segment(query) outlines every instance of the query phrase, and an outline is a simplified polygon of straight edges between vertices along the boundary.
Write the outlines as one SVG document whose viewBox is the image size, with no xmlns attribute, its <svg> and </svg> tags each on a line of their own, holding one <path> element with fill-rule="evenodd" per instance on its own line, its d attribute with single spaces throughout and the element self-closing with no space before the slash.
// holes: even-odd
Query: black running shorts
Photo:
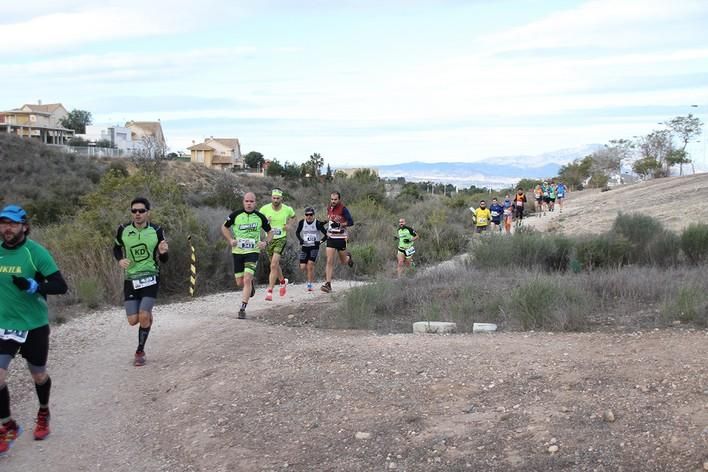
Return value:
<svg viewBox="0 0 708 472">
<path fill-rule="evenodd" d="M 157 298 L 159 286 L 159 276 L 157 279 L 157 283 L 153 285 L 139 289 L 135 289 L 131 280 L 124 280 L 124 301 L 139 300 L 146 297 L 153 298 Z"/>
<path fill-rule="evenodd" d="M 299 255 L 299 260 L 300 264 L 305 264 L 309 261 L 316 262 L 318 255 L 319 249 L 319 245 L 315 246 L 302 246 Z"/>
<path fill-rule="evenodd" d="M 31 364 L 37 367 L 41 367 L 45 366 L 48 358 L 50 329 L 48 324 L 28 331 L 26 342 L 20 343 L 9 340 L 0 340 L 0 355 L 8 355 L 14 358 L 18 352 Z"/>
<path fill-rule="evenodd" d="M 347 240 L 342 238 L 340 239 L 328 238 L 326 242 L 327 246 L 327 248 L 333 248 L 339 250 L 337 251 L 342 251 L 346 250 L 347 242 Z"/>
</svg>

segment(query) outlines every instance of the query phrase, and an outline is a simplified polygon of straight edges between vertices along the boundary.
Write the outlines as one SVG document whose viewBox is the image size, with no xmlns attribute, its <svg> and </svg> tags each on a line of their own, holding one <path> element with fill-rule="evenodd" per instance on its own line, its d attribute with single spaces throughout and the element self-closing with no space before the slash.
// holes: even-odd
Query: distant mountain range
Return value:
<svg viewBox="0 0 708 472">
<path fill-rule="evenodd" d="M 428 181 L 456 185 L 460 187 L 468 187 L 472 185 L 480 187 L 500 188 L 512 185 L 524 178 L 547 178 L 556 176 L 561 166 L 579 158 L 581 159 L 603 146 L 599 144 L 592 144 L 576 148 L 564 149 L 533 156 L 524 155 L 518 156 L 493 157 L 477 162 L 445 162 L 429 163 L 416 161 L 398 164 L 376 166 L 380 177 L 389 178 L 403 177 L 408 181 Z"/>
</svg>

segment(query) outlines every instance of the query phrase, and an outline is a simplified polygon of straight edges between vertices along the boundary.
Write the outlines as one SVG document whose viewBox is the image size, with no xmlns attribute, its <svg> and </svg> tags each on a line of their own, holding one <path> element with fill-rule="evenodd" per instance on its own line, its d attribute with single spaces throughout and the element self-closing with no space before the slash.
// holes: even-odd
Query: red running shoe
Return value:
<svg viewBox="0 0 708 472">
<path fill-rule="evenodd" d="M 0 456 L 5 455 L 9 451 L 12 446 L 14 442 L 22 433 L 22 429 L 14 420 L 10 420 L 9 422 L 1 426 L 0 427 Z"/>
<path fill-rule="evenodd" d="M 138 367 L 140 366 L 144 366 L 146 363 L 146 357 L 144 351 L 139 351 L 135 353 L 134 366 Z"/>
<path fill-rule="evenodd" d="M 37 415 L 36 424 L 33 434 L 35 440 L 44 440 L 50 433 L 49 423 L 50 417 L 49 410 L 44 410 L 40 409 Z"/>
</svg>

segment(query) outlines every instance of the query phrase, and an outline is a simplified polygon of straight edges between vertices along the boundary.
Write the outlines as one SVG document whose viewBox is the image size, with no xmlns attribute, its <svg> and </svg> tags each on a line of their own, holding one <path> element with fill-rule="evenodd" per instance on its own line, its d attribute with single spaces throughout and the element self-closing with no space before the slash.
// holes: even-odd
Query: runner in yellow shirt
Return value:
<svg viewBox="0 0 708 472">
<path fill-rule="evenodd" d="M 271 203 L 265 205 L 259 210 L 267 219 L 272 229 L 273 237 L 272 241 L 267 245 L 267 252 L 270 258 L 270 267 L 269 282 L 265 300 L 272 301 L 272 292 L 277 279 L 280 283 L 279 296 L 285 296 L 288 281 L 283 275 L 280 265 L 281 255 L 285 248 L 287 240 L 286 228 L 290 220 L 296 216 L 295 212 L 292 207 L 282 203 L 283 193 L 281 189 L 276 188 L 272 190 Z"/>
<path fill-rule="evenodd" d="M 491 214 L 490 210 L 486 206 L 486 202 L 482 199 L 479 204 L 479 208 L 473 210 L 473 220 L 475 223 L 476 228 L 476 233 L 481 233 L 487 230 L 491 220 Z"/>
</svg>

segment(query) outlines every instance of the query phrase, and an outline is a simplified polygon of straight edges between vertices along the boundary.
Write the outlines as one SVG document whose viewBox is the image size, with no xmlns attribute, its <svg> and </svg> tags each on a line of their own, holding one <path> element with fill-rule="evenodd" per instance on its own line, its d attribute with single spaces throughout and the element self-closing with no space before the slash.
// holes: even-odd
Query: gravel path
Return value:
<svg viewBox="0 0 708 472">
<path fill-rule="evenodd" d="M 410 471 L 451 470 L 616 470 L 675 471 L 700 470 L 708 449 L 708 332 L 681 328 L 624 334 L 497 333 L 493 335 L 420 336 L 293 328 L 234 318 L 239 296 L 232 292 L 155 308 L 155 326 L 148 344 L 148 365 L 140 369 L 130 365 L 137 331 L 128 328 L 121 310 L 108 310 L 79 317 L 53 329 L 51 354 L 53 433 L 45 442 L 32 442 L 30 434 L 22 435 L 8 457 L 0 459 L 2 471 L 127 471 L 406 470 Z M 10 381 L 15 416 L 28 428 L 36 409 L 36 400 L 22 362 L 14 362 Z M 273 306 L 297 305 L 306 308 L 337 295 L 306 294 L 301 286 L 293 286 L 285 300 L 276 297 Z M 261 290 L 249 307 L 249 316 L 268 317 Z"/>
</svg>

